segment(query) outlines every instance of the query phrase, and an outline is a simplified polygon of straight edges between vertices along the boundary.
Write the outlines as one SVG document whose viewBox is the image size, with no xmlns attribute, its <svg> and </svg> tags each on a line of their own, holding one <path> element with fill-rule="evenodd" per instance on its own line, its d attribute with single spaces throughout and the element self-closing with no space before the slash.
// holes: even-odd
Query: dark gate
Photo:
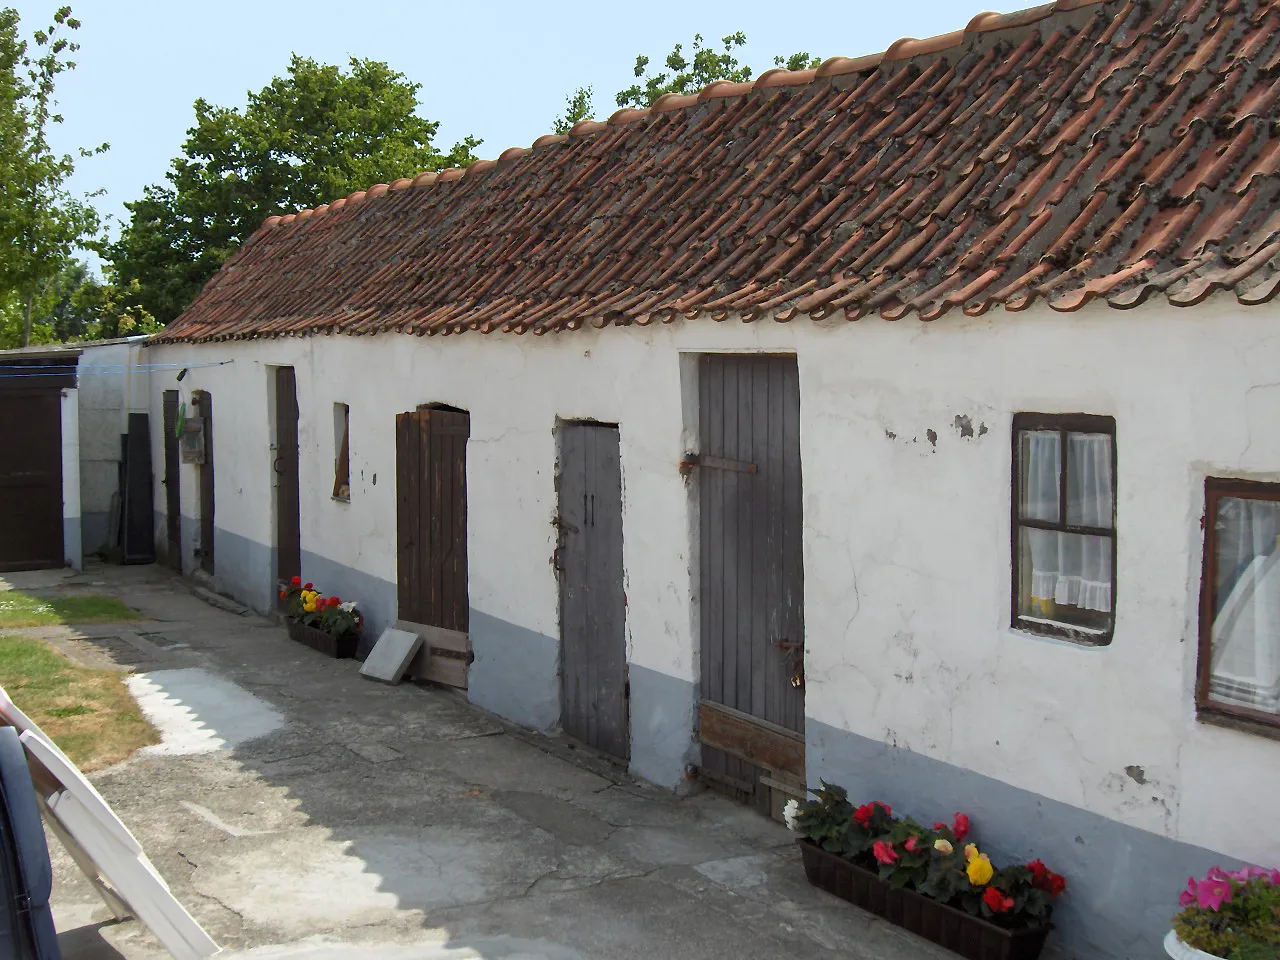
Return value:
<svg viewBox="0 0 1280 960">
<path fill-rule="evenodd" d="M 276 477 L 276 515 L 277 581 L 284 583 L 301 574 L 299 458 L 298 424 L 299 420 L 295 371 L 293 367 L 277 367 L 275 381 L 276 395 L 275 458 L 273 464 Z"/>
<path fill-rule="evenodd" d="M 214 542 L 214 452 L 212 402 L 210 394 L 204 390 L 193 393 L 193 404 L 203 421 L 204 461 L 199 466 L 199 488 L 200 516 L 199 520 L 200 542 L 196 551 L 200 567 L 205 573 L 213 574 L 215 569 Z"/>
<path fill-rule="evenodd" d="M 469 413 L 452 409 L 423 407 L 397 416 L 397 464 L 398 616 L 403 625 L 424 635 L 429 653 L 411 668 L 413 675 L 465 688 L 470 654 L 467 543 L 466 449 L 470 424 Z"/>
<path fill-rule="evenodd" d="M 562 726 L 565 733 L 620 760 L 628 760 L 628 704 L 623 571 L 622 514 L 619 432 L 616 426 L 588 423 L 565 423 L 560 428 L 560 455 L 557 565 L 561 580 L 562 688 Z"/>
<path fill-rule="evenodd" d="M 700 450 L 696 457 L 700 512 L 701 705 L 699 719 L 703 774 L 710 782 L 764 808 L 770 805 L 769 781 L 804 784 L 804 747 L 802 511 L 798 370 L 794 357 L 758 356 L 704 356 L 699 359 Z"/>
<path fill-rule="evenodd" d="M 25 388 L 41 373 L 15 374 L 0 383 L 0 571 L 64 567 L 65 561 L 63 533 L 62 464 L 60 388 Z M 75 386 L 74 367 L 69 385 Z"/>
<path fill-rule="evenodd" d="M 169 566 L 180 572 L 182 568 L 182 552 L 179 439 L 177 434 L 179 394 L 177 390 L 166 390 L 163 394 L 162 414 L 164 439 L 163 444 L 166 511 L 166 561 Z"/>
<path fill-rule="evenodd" d="M 130 412 L 127 419 L 128 432 L 124 438 L 123 481 L 121 488 L 121 544 L 124 564 L 154 563 L 155 559 L 153 472 L 151 454 L 151 437 L 148 413 Z"/>
</svg>

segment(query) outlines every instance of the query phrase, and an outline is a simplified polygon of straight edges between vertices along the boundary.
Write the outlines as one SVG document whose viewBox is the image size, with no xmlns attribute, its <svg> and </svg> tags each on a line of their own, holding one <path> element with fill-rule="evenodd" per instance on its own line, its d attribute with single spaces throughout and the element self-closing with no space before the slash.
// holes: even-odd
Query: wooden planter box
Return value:
<svg viewBox="0 0 1280 960">
<path fill-rule="evenodd" d="M 875 873 L 825 851 L 809 840 L 803 838 L 799 842 L 807 877 L 813 885 L 971 960 L 1038 960 L 1052 925 L 1048 923 L 1038 927 L 1010 930 L 998 927 L 981 918 L 907 890 L 894 890 Z"/>
<path fill-rule="evenodd" d="M 294 618 L 286 618 L 287 631 L 290 638 L 327 656 L 339 659 L 354 658 L 359 637 L 352 635 L 337 637 L 316 628 L 304 624 Z"/>
</svg>

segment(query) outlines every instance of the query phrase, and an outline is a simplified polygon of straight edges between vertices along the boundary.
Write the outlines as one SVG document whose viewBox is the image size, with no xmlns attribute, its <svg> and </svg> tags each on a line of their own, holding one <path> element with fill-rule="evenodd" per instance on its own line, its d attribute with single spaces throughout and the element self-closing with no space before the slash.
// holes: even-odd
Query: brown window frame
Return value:
<svg viewBox="0 0 1280 960">
<path fill-rule="evenodd" d="M 1012 430 L 1011 535 L 1011 627 L 1020 631 L 1061 639 L 1087 646 L 1107 646 L 1113 641 L 1118 607 L 1118 577 L 1117 562 L 1118 466 L 1116 422 L 1112 416 L 1077 413 L 1062 414 L 1018 413 L 1013 416 Z M 1020 611 L 1020 527 L 1027 527 L 1087 535 L 1108 537 L 1111 542 L 1111 606 L 1110 625 L 1104 633 L 1076 629 L 1067 624 L 1038 622 L 1024 617 Z M 1071 525 L 1066 522 L 1067 473 L 1069 452 L 1066 437 L 1070 433 L 1108 434 L 1111 439 L 1112 499 L 1112 519 L 1110 529 Z M 1024 431 L 1045 431 L 1056 430 L 1060 435 L 1060 488 L 1059 523 L 1024 519 L 1019 516 L 1021 476 L 1020 433 Z"/>
<path fill-rule="evenodd" d="M 1280 740 L 1280 716 L 1249 708 L 1211 700 L 1210 693 L 1213 609 L 1216 601 L 1214 559 L 1216 555 L 1216 519 L 1218 502 L 1223 499 L 1245 499 L 1280 501 L 1280 483 L 1213 477 L 1206 477 L 1204 507 L 1201 523 L 1204 530 L 1200 606 L 1200 619 L 1195 696 L 1197 720 L 1257 733 Z"/>
</svg>

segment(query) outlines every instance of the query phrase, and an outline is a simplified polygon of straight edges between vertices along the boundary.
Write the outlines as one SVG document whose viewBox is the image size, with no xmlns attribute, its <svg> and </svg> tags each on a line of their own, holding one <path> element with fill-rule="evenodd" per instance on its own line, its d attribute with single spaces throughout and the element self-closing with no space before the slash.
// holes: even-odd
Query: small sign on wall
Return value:
<svg viewBox="0 0 1280 960">
<path fill-rule="evenodd" d="M 206 449 L 204 425 L 204 418 L 188 418 L 183 424 L 179 437 L 181 462 L 185 464 L 204 464 L 206 460 Z"/>
</svg>

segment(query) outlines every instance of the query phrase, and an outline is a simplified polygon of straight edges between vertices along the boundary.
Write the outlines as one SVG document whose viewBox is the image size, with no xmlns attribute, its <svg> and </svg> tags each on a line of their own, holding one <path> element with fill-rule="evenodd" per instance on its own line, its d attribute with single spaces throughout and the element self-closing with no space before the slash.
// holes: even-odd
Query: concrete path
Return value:
<svg viewBox="0 0 1280 960">
<path fill-rule="evenodd" d="M 288 640 L 283 630 L 264 619 L 216 609 L 159 568 L 98 568 L 80 576 L 41 574 L 40 588 L 116 594 L 150 618 L 130 625 L 40 631 L 56 646 L 89 663 L 118 662 L 135 671 L 128 682 L 166 739 L 94 779 L 182 901 L 232 956 L 329 960 L 636 960 L 852 958 L 856 960 L 937 960 L 951 956 L 808 886 L 789 833 L 750 810 L 707 792 L 681 798 L 645 786 L 558 741 L 510 729 L 450 692 L 411 685 L 390 687 L 359 678 L 356 662 L 329 660 Z M 55 913 L 65 960 L 151 960 L 166 956 L 152 935 L 136 922 L 115 923 L 55 842 Z"/>
</svg>

